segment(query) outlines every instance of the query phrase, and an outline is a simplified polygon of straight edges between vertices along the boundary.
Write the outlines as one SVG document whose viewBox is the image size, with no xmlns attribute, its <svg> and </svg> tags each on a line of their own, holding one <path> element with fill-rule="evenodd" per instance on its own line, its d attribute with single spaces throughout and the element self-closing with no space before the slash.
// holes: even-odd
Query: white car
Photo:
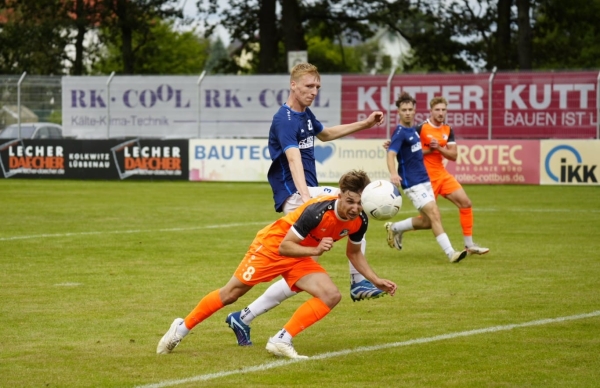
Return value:
<svg viewBox="0 0 600 388">
<path fill-rule="evenodd" d="M 63 130 L 61 126 L 57 124 L 45 122 L 37 122 L 35 123 L 21 123 L 21 136 L 19 137 L 19 129 L 18 124 L 13 124 L 6 127 L 0 134 L 0 138 L 7 139 L 15 139 L 20 138 L 29 139 L 63 139 Z"/>
</svg>

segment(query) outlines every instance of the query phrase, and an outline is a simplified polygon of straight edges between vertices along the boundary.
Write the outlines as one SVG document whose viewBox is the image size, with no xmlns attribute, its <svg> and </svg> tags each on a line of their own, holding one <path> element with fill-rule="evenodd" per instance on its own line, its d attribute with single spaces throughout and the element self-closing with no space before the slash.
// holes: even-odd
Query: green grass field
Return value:
<svg viewBox="0 0 600 388">
<path fill-rule="evenodd" d="M 175 317 L 184 317 L 205 294 L 223 285 L 230 278 L 258 229 L 276 218 L 268 184 L 199 183 L 195 182 L 114 182 L 26 180 L 0 180 L 0 387 L 421 387 L 598 387 L 600 383 L 600 187 L 466 186 L 475 207 L 475 241 L 492 249 L 487 256 L 469 256 L 459 264 L 449 264 L 429 230 L 406 234 L 402 253 L 388 248 L 382 222 L 372 221 L 368 234 L 367 258 L 376 272 L 399 283 L 398 295 L 353 304 L 350 298 L 348 268 L 342 244 L 320 259 L 342 292 L 343 300 L 328 316 L 295 338 L 295 349 L 312 358 L 299 362 L 276 359 L 264 351 L 265 340 L 281 328 L 306 295 L 301 294 L 252 322 L 253 347 L 238 347 L 233 334 L 223 321 L 228 313 L 246 306 L 268 286 L 263 284 L 196 327 L 171 355 L 156 356 L 156 345 Z M 462 245 L 457 208 L 440 198 L 443 222 L 456 249 Z M 407 200 L 397 220 L 415 214 Z"/>
</svg>

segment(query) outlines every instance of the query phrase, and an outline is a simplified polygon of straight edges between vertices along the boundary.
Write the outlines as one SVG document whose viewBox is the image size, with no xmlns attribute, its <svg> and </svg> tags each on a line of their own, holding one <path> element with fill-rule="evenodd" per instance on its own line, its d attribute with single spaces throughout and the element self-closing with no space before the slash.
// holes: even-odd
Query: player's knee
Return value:
<svg viewBox="0 0 600 388">
<path fill-rule="evenodd" d="M 342 296 L 339 290 L 335 287 L 326 290 L 325 291 L 320 299 L 330 308 L 332 308 L 336 306 L 341 300 Z"/>
<path fill-rule="evenodd" d="M 462 209 L 467 209 L 472 207 L 472 203 L 467 197 L 467 199 L 462 201 L 459 203 L 459 207 Z"/>
</svg>

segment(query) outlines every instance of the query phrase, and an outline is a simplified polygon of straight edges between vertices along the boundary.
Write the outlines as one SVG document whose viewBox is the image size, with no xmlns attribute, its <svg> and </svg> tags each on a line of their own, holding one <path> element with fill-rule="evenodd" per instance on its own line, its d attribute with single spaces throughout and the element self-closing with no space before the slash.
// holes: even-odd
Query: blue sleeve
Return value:
<svg viewBox="0 0 600 388">
<path fill-rule="evenodd" d="M 393 151 L 397 153 L 399 153 L 403 139 L 403 133 L 399 126 L 392 136 L 390 144 L 388 151 Z"/>
<path fill-rule="evenodd" d="M 284 154 L 289 147 L 299 147 L 298 140 L 296 136 L 296 132 L 293 128 L 293 122 L 286 117 L 282 115 L 275 115 L 272 125 L 272 132 L 274 135 L 275 140 L 279 145 L 279 147 Z"/>
</svg>

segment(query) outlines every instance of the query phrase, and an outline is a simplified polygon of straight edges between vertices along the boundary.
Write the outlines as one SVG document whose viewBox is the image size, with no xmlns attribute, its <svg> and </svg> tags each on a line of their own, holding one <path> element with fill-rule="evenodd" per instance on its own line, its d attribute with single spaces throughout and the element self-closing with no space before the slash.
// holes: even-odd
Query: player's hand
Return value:
<svg viewBox="0 0 600 388">
<path fill-rule="evenodd" d="M 319 256 L 323 253 L 330 250 L 333 246 L 334 241 L 333 238 L 329 237 L 324 237 L 319 243 L 317 247 L 318 254 L 315 256 Z"/>
<path fill-rule="evenodd" d="M 379 111 L 375 111 L 370 114 L 370 115 L 367 120 L 368 125 L 369 123 L 369 128 L 373 127 L 374 126 L 381 126 L 384 124 L 385 120 L 385 116 L 383 112 Z"/>
<path fill-rule="evenodd" d="M 437 139 L 433 138 L 432 138 L 430 142 L 430 143 L 429 147 L 434 150 L 437 150 L 441 147 L 439 147 L 439 143 Z"/>
<path fill-rule="evenodd" d="M 385 279 L 379 279 L 379 281 L 377 282 L 373 282 L 373 283 L 377 288 L 386 292 L 391 296 L 394 296 L 397 289 L 397 285 L 393 282 L 389 280 Z"/>
<path fill-rule="evenodd" d="M 391 174 L 390 179 L 390 180 L 396 187 L 400 187 L 400 186 L 402 179 L 398 174 Z"/>
<path fill-rule="evenodd" d="M 389 150 L 389 147 L 391 143 L 391 140 L 387 139 L 389 140 L 384 141 L 384 143 L 382 145 L 383 147 L 386 151 Z"/>
</svg>

